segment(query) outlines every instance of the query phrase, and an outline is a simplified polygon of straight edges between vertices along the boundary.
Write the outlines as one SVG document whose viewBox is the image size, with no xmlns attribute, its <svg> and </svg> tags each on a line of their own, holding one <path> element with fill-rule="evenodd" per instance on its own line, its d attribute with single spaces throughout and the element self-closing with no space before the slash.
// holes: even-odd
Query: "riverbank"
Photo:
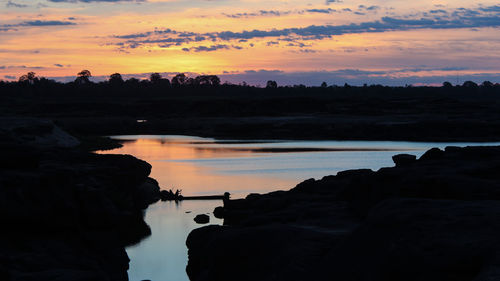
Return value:
<svg viewBox="0 0 500 281">
<path fill-rule="evenodd" d="M 449 147 L 444 150 L 431 149 L 417 160 L 409 156 L 394 157 L 396 168 L 383 168 L 376 172 L 369 170 L 356 170 L 346 171 L 318 180 L 307 180 L 289 191 L 280 191 L 262 195 L 253 194 L 244 199 L 229 201 L 216 213 L 224 218 L 224 226 L 208 226 L 192 231 L 188 238 L 189 260 L 187 271 L 192 281 L 211 280 L 442 280 L 495 280 L 499 277 L 498 256 L 500 245 L 497 238 L 500 231 L 500 175 L 500 147 L 471 147 L 463 148 Z"/>
<path fill-rule="evenodd" d="M 192 135 L 225 139 L 278 139 L 301 140 L 367 140 L 443 142 L 479 142 L 500 141 L 500 94 L 496 88 L 488 90 L 483 89 L 427 87 L 394 88 L 390 87 L 312 88 L 293 88 L 263 89 L 248 87 L 234 87 L 196 88 L 155 90 L 147 88 L 125 88 L 112 92 L 96 92 L 94 87 L 73 89 L 69 88 L 59 91 L 34 86 L 10 90 L 0 95 L 0 115 L 11 116 L 25 116 L 51 119 L 60 127 L 73 135 L 80 137 L 110 135 L 168 134 L 173 135 Z"/>
<path fill-rule="evenodd" d="M 128 155 L 101 155 L 90 153 L 89 148 L 110 148 L 108 144 L 102 145 L 96 139 L 82 141 L 70 135 L 48 120 L 31 118 L 0 118 L 0 129 L 2 158 L 0 176 L 0 215 L 3 223 L 0 247 L 0 280 L 110 280 L 117 281 L 128 280 L 127 272 L 129 260 L 124 246 L 136 243 L 152 233 L 143 218 L 146 207 L 159 199 L 159 187 L 156 181 L 148 177 L 152 167 L 147 163 Z"/>
</svg>

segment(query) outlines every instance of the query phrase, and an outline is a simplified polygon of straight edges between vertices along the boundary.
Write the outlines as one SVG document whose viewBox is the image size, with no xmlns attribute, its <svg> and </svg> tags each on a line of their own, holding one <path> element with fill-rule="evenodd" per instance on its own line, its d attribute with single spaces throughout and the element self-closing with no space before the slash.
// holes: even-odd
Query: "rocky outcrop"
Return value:
<svg viewBox="0 0 500 281">
<path fill-rule="evenodd" d="M 189 259 L 187 270 L 191 280 L 358 280 L 362 281 L 389 280 L 497 280 L 500 276 L 499 256 L 500 244 L 497 238 L 500 231 L 500 147 L 449 147 L 444 150 L 431 149 L 417 160 L 407 155 L 394 157 L 396 167 L 383 168 L 378 171 L 364 170 L 345 171 L 319 180 L 310 179 L 299 184 L 290 191 L 279 191 L 263 195 L 253 194 L 244 199 L 226 201 L 224 207 L 217 209 L 217 214 L 224 217 L 224 226 L 208 226 L 192 231 L 188 237 Z"/>
<path fill-rule="evenodd" d="M 394 155 L 392 158 L 396 166 L 407 165 L 411 164 L 416 161 L 416 157 L 415 155 L 407 154 L 397 154 L 399 155 Z"/>
<path fill-rule="evenodd" d="M 49 121 L 33 119 L 8 119 L 0 119 L 0 146 L 3 154 L 0 173 L 0 215 L 2 223 L 2 230 L 0 234 L 0 280 L 127 280 L 128 259 L 124 246 L 137 242 L 151 233 L 143 218 L 143 210 L 150 204 L 159 198 L 159 188 L 156 181 L 148 177 L 151 167 L 148 163 L 127 155 L 97 155 L 79 149 L 79 141 L 63 131 Z"/>
</svg>

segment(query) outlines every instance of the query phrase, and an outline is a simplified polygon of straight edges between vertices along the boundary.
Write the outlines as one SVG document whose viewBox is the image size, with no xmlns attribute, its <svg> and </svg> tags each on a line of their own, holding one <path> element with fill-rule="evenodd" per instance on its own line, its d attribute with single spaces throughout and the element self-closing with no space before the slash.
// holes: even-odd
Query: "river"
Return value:
<svg viewBox="0 0 500 281">
<path fill-rule="evenodd" d="M 392 156 L 399 153 L 408 153 L 420 156 L 428 149 L 434 147 L 477 145 L 500 145 L 500 143 L 483 143 L 479 144 L 461 143 L 434 143 L 379 141 L 289 141 L 279 140 L 267 141 L 219 140 L 188 136 L 160 135 L 113 136 L 123 142 L 123 147 L 102 153 L 130 154 L 151 164 L 152 168 L 151 176 L 158 181 L 162 189 L 181 189 L 183 195 L 220 195 L 226 192 L 231 192 L 231 198 L 242 198 L 250 193 L 261 193 L 278 190 L 288 190 L 307 178 L 319 179 L 324 176 L 335 174 L 339 171 L 350 169 L 368 168 L 376 170 L 382 167 L 393 166 Z M 129 277 L 131 281 L 145 280 L 162 281 L 188 281 L 185 269 L 187 262 L 187 251 L 185 241 L 190 231 L 201 226 L 192 221 L 195 216 L 202 213 L 210 214 L 210 224 L 222 224 L 222 220 L 214 218 L 211 213 L 216 206 L 222 205 L 222 201 L 184 201 L 179 203 L 171 202 L 159 202 L 150 206 L 147 210 L 145 219 L 152 229 L 152 235 L 137 244 L 126 249 L 130 259 Z"/>
</svg>

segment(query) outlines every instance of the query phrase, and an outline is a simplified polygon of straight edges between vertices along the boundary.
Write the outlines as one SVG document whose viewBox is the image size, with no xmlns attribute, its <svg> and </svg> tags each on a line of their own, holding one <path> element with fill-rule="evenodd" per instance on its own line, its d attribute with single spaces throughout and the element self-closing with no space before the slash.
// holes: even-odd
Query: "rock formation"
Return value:
<svg viewBox="0 0 500 281">
<path fill-rule="evenodd" d="M 159 198 L 159 188 L 157 182 L 148 177 L 151 167 L 148 163 L 126 155 L 102 155 L 90 153 L 80 148 L 78 140 L 60 129 L 48 120 L 2 118 L 0 122 L 0 144 L 2 156 L 0 175 L 0 214 L 2 225 L 0 248 L 0 280 L 128 280 L 127 273 L 129 259 L 125 251 L 125 246 L 136 242 L 151 233 L 143 218 L 143 209 Z"/>
<path fill-rule="evenodd" d="M 500 232 L 500 147 L 447 147 L 444 151 L 432 148 L 417 160 L 407 155 L 395 156 L 396 167 L 383 168 L 376 172 L 369 170 L 349 170 L 318 180 L 310 179 L 299 184 L 290 191 L 278 191 L 263 195 L 253 194 L 244 199 L 227 201 L 222 210 L 217 208 L 217 214 L 224 217 L 224 226 L 208 226 L 192 231 L 187 240 L 189 251 L 188 273 L 192 281 L 217 280 L 328 280 L 351 281 L 442 280 L 500 280 L 500 243 L 498 239 Z"/>
</svg>

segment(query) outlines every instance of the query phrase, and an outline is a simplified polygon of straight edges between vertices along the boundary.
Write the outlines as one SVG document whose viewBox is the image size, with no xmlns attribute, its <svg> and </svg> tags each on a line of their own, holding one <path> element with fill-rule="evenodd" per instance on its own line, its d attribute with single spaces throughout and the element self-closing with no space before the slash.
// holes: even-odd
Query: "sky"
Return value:
<svg viewBox="0 0 500 281">
<path fill-rule="evenodd" d="M 393 0 L 193 0 L 0 0 L 0 80 L 16 80 L 23 74 L 33 70 L 38 75 L 62 81 L 73 80 L 78 72 L 84 69 L 90 70 L 95 80 L 102 80 L 117 72 L 126 77 L 146 78 L 154 71 L 168 77 L 181 72 L 191 75 L 214 74 L 231 83 L 246 82 L 253 85 L 265 85 L 267 80 L 276 80 L 279 85 L 303 84 L 308 85 L 331 84 L 438 85 L 445 81 L 460 84 L 467 80 L 500 82 L 500 1 L 430 0 L 409 1 Z"/>
</svg>

